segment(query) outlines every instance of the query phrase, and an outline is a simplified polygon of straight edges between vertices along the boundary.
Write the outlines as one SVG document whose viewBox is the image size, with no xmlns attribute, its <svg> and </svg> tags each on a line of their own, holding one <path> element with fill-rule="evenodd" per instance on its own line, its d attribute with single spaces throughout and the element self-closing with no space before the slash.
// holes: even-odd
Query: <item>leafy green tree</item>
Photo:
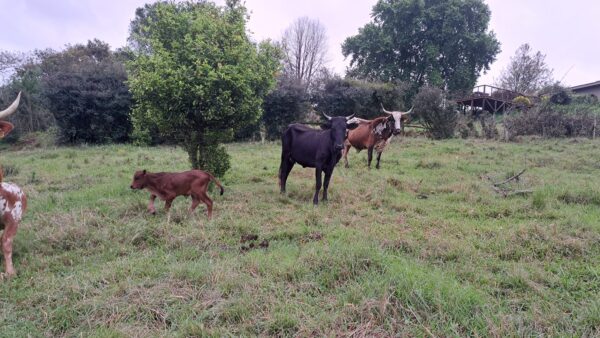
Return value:
<svg viewBox="0 0 600 338">
<path fill-rule="evenodd" d="M 379 0 L 372 10 L 373 21 L 360 29 L 358 35 L 347 38 L 342 46 L 343 55 L 351 57 L 351 68 L 348 75 L 368 79 L 376 79 L 386 82 L 397 80 L 412 83 L 412 93 L 425 84 L 444 88 L 451 91 L 472 88 L 481 72 L 488 69 L 500 49 L 500 45 L 493 32 L 487 31 L 490 18 L 490 10 L 483 0 Z"/>
<path fill-rule="evenodd" d="M 132 33 L 130 40 L 135 39 L 138 46 L 144 46 L 135 52 L 135 59 L 129 63 L 129 84 L 136 103 L 132 116 L 137 135 L 143 135 L 154 126 L 166 140 L 182 146 L 188 153 L 192 167 L 207 170 L 220 177 L 229 167 L 229 157 L 221 144 L 231 140 L 235 132 L 256 121 L 260 118 L 263 99 L 272 86 L 279 67 L 280 50 L 268 41 L 257 44 L 251 42 L 246 32 L 246 10 L 238 0 L 228 0 L 226 6 L 221 7 L 209 2 L 162 2 L 154 4 L 151 14 L 152 20 L 134 20 L 143 34 Z"/>
<path fill-rule="evenodd" d="M 53 113 L 58 127 L 58 137 L 60 142 L 69 144 L 86 142 L 88 143 L 123 142 L 128 140 L 132 127 L 129 115 L 131 107 L 131 96 L 126 84 L 127 76 L 123 63 L 118 60 L 107 44 L 98 40 L 93 40 L 84 45 L 79 45 L 70 46 L 61 52 L 46 51 L 39 54 L 43 94 L 47 101 L 49 110 Z"/>
</svg>

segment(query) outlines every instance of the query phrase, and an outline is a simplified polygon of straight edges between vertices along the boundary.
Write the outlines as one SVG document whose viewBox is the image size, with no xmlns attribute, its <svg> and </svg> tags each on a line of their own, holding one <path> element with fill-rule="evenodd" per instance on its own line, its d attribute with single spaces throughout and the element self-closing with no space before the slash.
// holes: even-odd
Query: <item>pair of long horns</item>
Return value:
<svg viewBox="0 0 600 338">
<path fill-rule="evenodd" d="M 382 109 L 385 113 L 390 114 L 395 113 L 391 111 L 387 111 L 384 107 L 382 103 L 380 103 Z M 402 113 L 402 115 L 409 114 L 411 113 L 414 107 L 415 106 L 411 107 L 411 109 L 406 112 L 399 112 Z"/>
<path fill-rule="evenodd" d="M 20 91 L 17 97 L 13 103 L 6 109 L 0 112 L 0 119 L 2 119 L 10 115 L 16 111 L 20 101 L 21 93 Z"/>
<path fill-rule="evenodd" d="M 347 116 L 345 117 L 347 121 L 354 117 L 355 114 L 351 114 L 353 115 Z M 324 116 L 329 120 L 333 119 L 331 118 L 333 117 L 328 116 L 327 114 L 323 113 Z"/>
</svg>

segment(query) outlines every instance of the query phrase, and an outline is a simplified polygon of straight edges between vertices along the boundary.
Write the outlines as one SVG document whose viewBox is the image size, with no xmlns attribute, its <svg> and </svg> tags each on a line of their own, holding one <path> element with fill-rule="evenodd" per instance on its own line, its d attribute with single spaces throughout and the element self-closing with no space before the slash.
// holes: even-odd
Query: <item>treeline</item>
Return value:
<svg viewBox="0 0 600 338">
<path fill-rule="evenodd" d="M 0 106 L 8 106 L 19 91 L 23 92 L 19 113 L 12 116 L 12 121 L 19 126 L 7 141 L 15 141 L 27 133 L 52 130 L 56 135 L 58 144 L 79 144 L 84 143 L 97 144 L 133 141 L 154 144 L 166 142 L 157 130 L 152 130 L 142 136 L 134 132 L 130 114 L 134 105 L 128 86 L 128 77 L 125 64 L 132 59 L 132 53 L 124 49 L 111 51 L 107 43 L 97 40 L 92 40 L 84 45 L 80 44 L 68 46 L 62 51 L 45 50 L 35 51 L 25 56 L 14 55 L 15 70 L 9 82 L 0 88 Z M 304 84 L 281 73 L 277 78 L 275 87 L 265 96 L 262 105 L 262 114 L 259 120 L 236 133 L 233 141 L 255 140 L 263 137 L 270 140 L 278 139 L 286 126 L 293 122 L 317 123 L 320 119 L 319 112 L 334 115 L 347 115 L 355 113 L 362 117 L 369 118 L 381 115 L 380 103 L 391 109 L 405 108 L 406 85 L 402 83 L 389 83 L 343 78 L 337 75 L 322 74 L 308 90 Z"/>
</svg>

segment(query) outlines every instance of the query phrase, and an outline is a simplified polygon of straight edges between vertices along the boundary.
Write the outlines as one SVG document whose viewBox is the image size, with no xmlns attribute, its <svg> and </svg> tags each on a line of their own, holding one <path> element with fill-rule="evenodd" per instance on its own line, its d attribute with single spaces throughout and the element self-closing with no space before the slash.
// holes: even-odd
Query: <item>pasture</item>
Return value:
<svg viewBox="0 0 600 338">
<path fill-rule="evenodd" d="M 222 180 L 226 194 L 218 197 L 217 188 L 208 193 L 215 202 L 213 220 L 208 222 L 202 204 L 191 219 L 186 213 L 190 200 L 179 197 L 174 203 L 169 224 L 158 200 L 156 217 L 146 213 L 149 194 L 128 189 L 135 169 L 178 171 L 189 167 L 185 151 L 170 147 L 147 148 L 124 145 L 11 151 L 3 149 L 0 155 L 7 174 L 5 180 L 18 183 L 29 195 L 30 207 L 16 237 L 13 257 L 18 277 L 0 282 L 0 327 L 2 336 L 221 336 L 226 335 L 339 336 L 594 336 L 600 333 L 600 142 L 587 140 L 529 140 L 519 143 L 472 140 L 433 141 L 419 138 L 395 139 L 382 157 L 382 170 L 366 170 L 366 152 L 351 152 L 349 170 L 338 164 L 333 175 L 328 203 L 313 207 L 314 169 L 294 167 L 288 180 L 287 195 L 279 195 L 277 181 L 280 152 L 279 143 L 228 145 L 233 167 Z M 515 189 L 534 189 L 534 194 L 504 198 L 494 192 L 486 175 L 498 182 L 526 168 Z M 240 243 L 240 237 L 253 234 L 269 242 L 268 248 L 249 248 L 250 243 Z"/>
</svg>

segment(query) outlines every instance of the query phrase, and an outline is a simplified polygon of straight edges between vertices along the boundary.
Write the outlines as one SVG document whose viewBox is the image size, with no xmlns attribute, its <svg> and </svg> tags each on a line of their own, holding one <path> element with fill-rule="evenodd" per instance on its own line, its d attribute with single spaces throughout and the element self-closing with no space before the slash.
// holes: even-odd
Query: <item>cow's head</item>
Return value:
<svg viewBox="0 0 600 338">
<path fill-rule="evenodd" d="M 331 140 L 336 151 L 340 151 L 343 149 L 345 140 L 347 136 L 347 130 L 349 123 L 350 125 L 349 121 L 355 114 L 345 117 L 331 117 L 324 113 L 322 114 L 327 118 L 327 122 L 320 127 L 327 130 L 331 130 Z"/>
<path fill-rule="evenodd" d="M 0 139 L 4 137 L 10 133 L 10 131 L 15 127 L 11 123 L 6 121 L 2 121 L 2 119 L 6 118 L 17 110 L 20 100 L 21 93 L 20 91 L 17 97 L 13 103 L 6 109 L 0 112 Z"/>
<path fill-rule="evenodd" d="M 131 189 L 144 189 L 147 183 L 147 172 L 144 168 L 144 170 L 135 172 L 132 183 L 130 186 Z"/>
<path fill-rule="evenodd" d="M 400 133 L 402 128 L 402 123 L 406 121 L 408 121 L 408 116 L 406 116 L 412 112 L 412 108 L 408 111 L 407 112 L 395 111 L 388 111 L 384 108 L 382 104 L 381 105 L 382 109 L 385 113 L 389 115 L 388 119 L 392 124 L 393 122 L 393 134 L 396 135 Z"/>
</svg>

